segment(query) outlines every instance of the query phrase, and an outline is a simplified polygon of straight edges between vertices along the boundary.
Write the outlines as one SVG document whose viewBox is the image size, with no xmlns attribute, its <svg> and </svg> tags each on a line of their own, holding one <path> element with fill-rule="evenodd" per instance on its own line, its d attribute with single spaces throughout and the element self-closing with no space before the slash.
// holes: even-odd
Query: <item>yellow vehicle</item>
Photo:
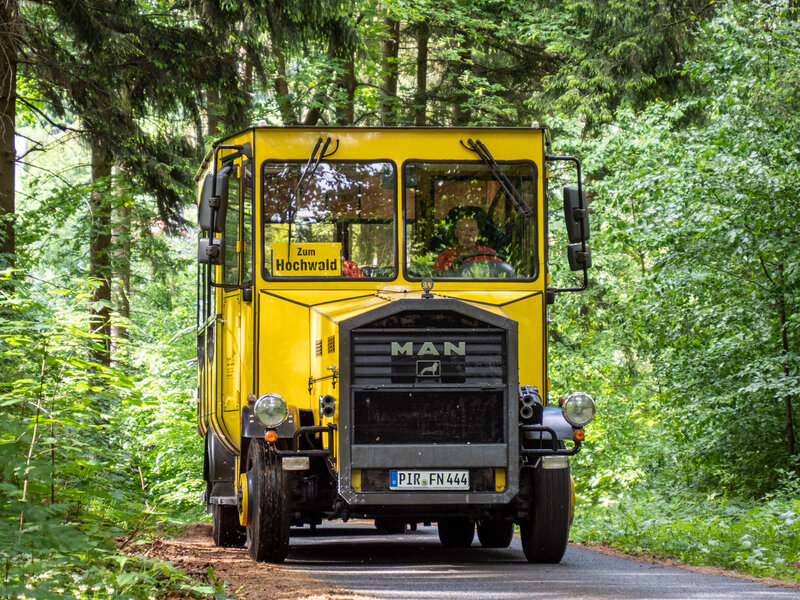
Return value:
<svg viewBox="0 0 800 600">
<path fill-rule="evenodd" d="M 582 290 L 590 262 L 588 221 L 577 159 L 546 155 L 548 134 L 546 129 L 346 128 L 254 128 L 233 135 L 215 144 L 197 176 L 201 238 L 198 245 L 198 429 L 205 442 L 206 504 L 213 516 L 214 542 L 221 546 L 246 545 L 253 560 L 281 562 L 289 553 L 290 527 L 319 524 L 323 519 L 369 518 L 385 531 L 400 533 L 420 523 L 437 523 L 440 540 L 447 547 L 469 547 L 476 532 L 483 547 L 507 547 L 519 523 L 525 557 L 532 562 L 559 562 L 565 550 L 575 502 L 568 458 L 579 450 L 586 425 L 594 416 L 594 401 L 581 391 L 553 403 L 547 373 L 547 308 L 558 292 Z M 583 286 L 552 289 L 547 268 L 547 188 L 549 168 L 555 160 L 576 166 L 577 185 L 563 188 L 570 267 L 583 273 Z"/>
</svg>

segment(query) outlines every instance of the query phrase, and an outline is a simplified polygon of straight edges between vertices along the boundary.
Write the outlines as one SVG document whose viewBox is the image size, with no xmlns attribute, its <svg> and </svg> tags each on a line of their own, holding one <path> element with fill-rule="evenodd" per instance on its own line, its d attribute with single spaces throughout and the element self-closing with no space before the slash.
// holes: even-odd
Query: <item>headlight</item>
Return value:
<svg viewBox="0 0 800 600">
<path fill-rule="evenodd" d="M 266 427 L 276 427 L 282 423 L 288 416 L 288 410 L 286 402 L 280 395 L 274 393 L 270 393 L 261 396 L 256 400 L 253 406 L 253 413 L 257 421 L 262 425 Z"/>
<path fill-rule="evenodd" d="M 571 394 L 567 397 L 562 406 L 562 412 L 565 419 L 572 425 L 576 427 L 583 427 L 593 420 L 595 413 L 595 404 L 592 398 L 587 393 L 578 391 Z"/>
</svg>

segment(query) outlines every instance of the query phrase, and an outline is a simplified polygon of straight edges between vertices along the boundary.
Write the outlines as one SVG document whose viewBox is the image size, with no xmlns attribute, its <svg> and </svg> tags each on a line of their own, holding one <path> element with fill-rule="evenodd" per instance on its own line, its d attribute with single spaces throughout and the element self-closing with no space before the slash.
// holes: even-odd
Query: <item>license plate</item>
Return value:
<svg viewBox="0 0 800 600">
<path fill-rule="evenodd" d="M 465 470 L 390 470 L 390 490 L 469 490 L 469 472 Z"/>
</svg>

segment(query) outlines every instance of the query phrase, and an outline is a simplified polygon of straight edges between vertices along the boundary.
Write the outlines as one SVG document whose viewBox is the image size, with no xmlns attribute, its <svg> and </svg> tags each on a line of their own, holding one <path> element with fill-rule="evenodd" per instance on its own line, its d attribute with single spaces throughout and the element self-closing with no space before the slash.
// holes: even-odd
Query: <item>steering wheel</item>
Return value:
<svg viewBox="0 0 800 600">
<path fill-rule="evenodd" d="M 454 262 L 451 268 L 452 271 L 456 271 L 461 277 L 508 278 L 516 276 L 516 272 L 512 266 L 504 260 L 506 257 L 493 251 L 484 251 L 475 253 L 461 255 Z"/>
</svg>

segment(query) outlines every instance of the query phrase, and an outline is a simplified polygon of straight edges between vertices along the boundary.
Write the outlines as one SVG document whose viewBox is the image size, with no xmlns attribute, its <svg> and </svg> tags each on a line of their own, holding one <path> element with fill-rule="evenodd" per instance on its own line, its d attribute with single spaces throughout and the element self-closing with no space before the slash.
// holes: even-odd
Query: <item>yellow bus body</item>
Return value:
<svg viewBox="0 0 800 600">
<path fill-rule="evenodd" d="M 389 311 L 398 303 L 441 302 L 515 327 L 509 365 L 515 368 L 504 389 L 515 391 L 520 385 L 537 391 L 550 416 L 556 405 L 548 400 L 547 358 L 548 240 L 546 129 L 260 128 L 247 129 L 216 143 L 198 174 L 198 203 L 215 202 L 204 188 L 227 165 L 238 186 L 238 237 L 228 233 L 200 233 L 212 239 L 224 237 L 225 266 L 211 263 L 201 265 L 198 319 L 198 430 L 206 442 L 206 500 L 215 517 L 215 541 L 239 540 L 233 533 L 225 537 L 225 510 L 238 505 L 241 526 L 253 526 L 242 504 L 253 505 L 252 487 L 262 483 L 246 482 L 248 447 L 255 438 L 246 432 L 275 430 L 283 441 L 265 447 L 290 453 L 291 441 L 285 436 L 301 427 L 328 427 L 332 440 L 315 431 L 326 450 L 334 486 L 338 486 L 338 505 L 323 514 L 380 517 L 385 514 L 370 504 L 359 460 L 363 454 L 340 440 L 353 434 L 354 420 L 341 412 L 353 402 L 339 396 L 352 375 L 349 356 L 343 354 L 342 325 Z M 481 165 L 471 141 L 478 139 L 500 171 L 520 162 L 534 174 L 524 189 L 535 201 L 527 218 L 536 225 L 517 237 L 535 241 L 525 278 L 416 277 L 409 266 L 412 241 L 427 235 L 420 206 L 409 186 L 418 164 L 421 182 L 426 168 L 450 161 Z M 395 223 L 391 232 L 394 258 L 379 255 L 356 268 L 384 274 L 377 277 L 277 277 L 276 248 L 292 250 L 292 215 L 275 224 L 265 222 L 269 195 L 265 190 L 266 165 L 289 165 L 301 180 L 316 144 L 331 139 L 323 164 L 347 165 L 376 160 L 392 173 L 378 190 L 373 186 L 357 196 L 359 206 L 380 203 L 382 233 Z M 541 459 L 522 457 L 515 448 L 509 461 L 484 460 L 494 473 L 485 514 L 527 524 L 525 513 L 513 514 L 510 508 L 524 484 L 522 472 L 543 464 Z M 415 524 L 417 518 L 437 514 L 435 493 L 415 490 L 395 497 L 381 491 L 381 502 L 403 507 L 386 517 Z M 277 394 L 286 402 L 288 415 L 279 427 L 251 428 L 254 400 L 265 394 Z M 437 359 L 443 347 L 432 342 L 427 357 L 418 345 L 401 346 L 401 351 L 423 352 L 416 360 L 417 378 L 408 389 L 430 382 L 419 378 L 425 368 L 444 369 Z M 337 238 L 326 246 L 321 242 L 294 248 L 330 257 L 320 268 L 336 265 L 336 250 L 341 247 L 343 263 L 346 242 Z M 395 466 L 410 469 L 439 468 L 446 476 L 452 466 L 436 459 L 418 465 L 411 455 Z M 430 193 L 445 209 L 456 200 L 436 195 L 435 186 L 445 189 L 451 180 L 430 175 Z M 288 214 L 303 200 L 293 178 L 286 191 Z M 273 242 L 270 251 L 264 237 L 268 225 L 280 234 L 288 227 L 288 242 Z M 476 183 L 462 183 L 474 190 L 500 190 L 501 184 L 487 176 Z M 503 422 L 508 431 L 518 427 L 515 396 Z M 349 227 L 364 239 L 366 227 L 339 223 L 336 236 Z M 335 398 L 335 412 L 323 414 L 322 398 Z M 388 456 L 402 456 L 402 443 L 386 451 Z M 489 192 L 479 200 L 485 210 L 491 201 Z M 226 232 L 234 230 L 230 206 Z M 504 197 L 506 215 L 511 215 L 512 202 Z M 259 532 L 246 530 L 257 541 Z M 264 558 L 251 548 L 251 557 Z M 460 349 L 454 337 L 450 348 Z M 473 522 L 482 520 L 464 513 Z M 391 219 L 387 210 L 392 197 Z M 314 219 L 308 210 L 303 218 Z"/>
</svg>

